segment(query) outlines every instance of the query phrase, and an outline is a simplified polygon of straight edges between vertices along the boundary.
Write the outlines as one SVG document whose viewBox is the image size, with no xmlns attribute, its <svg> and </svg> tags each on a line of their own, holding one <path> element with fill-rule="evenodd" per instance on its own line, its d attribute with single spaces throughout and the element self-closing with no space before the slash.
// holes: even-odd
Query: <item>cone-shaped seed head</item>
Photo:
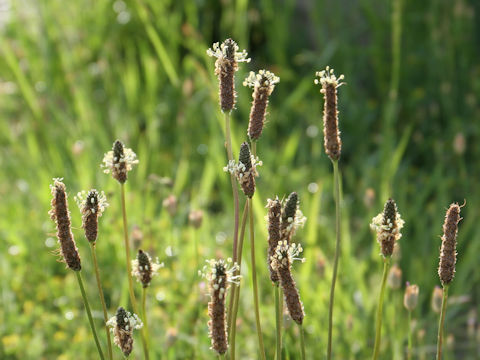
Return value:
<svg viewBox="0 0 480 360">
<path fill-rule="evenodd" d="M 211 276 L 210 286 L 211 300 L 208 304 L 208 313 L 210 317 L 209 325 L 212 349 L 219 354 L 223 354 L 227 351 L 228 346 L 226 326 L 225 301 L 227 286 L 227 277 L 225 265 L 222 261 L 215 264 L 215 276 Z"/>
<path fill-rule="evenodd" d="M 338 125 L 337 94 L 337 89 L 344 83 L 340 81 L 344 78 L 342 74 L 337 78 L 333 70 L 328 67 L 324 70 L 316 73 L 319 79 L 315 79 L 315 83 L 322 86 L 321 92 L 324 96 L 324 112 L 323 116 L 324 130 L 324 139 L 325 151 L 332 161 L 335 161 L 339 159 L 341 154 L 341 145 L 340 133 Z"/>
<path fill-rule="evenodd" d="M 247 142 L 241 144 L 239 155 L 239 167 L 242 166 L 242 167 L 239 171 L 239 181 L 243 191 L 246 196 L 251 198 L 255 192 L 255 172 L 252 168 L 252 159 L 249 146 Z"/>
<path fill-rule="evenodd" d="M 256 74 L 252 71 L 245 80 L 243 85 L 255 88 L 252 95 L 253 99 L 250 113 L 248 132 L 249 139 L 253 141 L 258 140 L 261 135 L 264 126 L 269 97 L 273 91 L 275 86 L 279 82 L 279 78 L 269 71 L 261 70 Z"/>
<path fill-rule="evenodd" d="M 143 286 L 144 287 L 148 287 L 152 279 L 152 264 L 151 264 L 149 256 L 144 252 L 140 249 L 138 252 L 137 257 L 139 268 L 139 269 L 141 276 L 141 282 Z"/>
<path fill-rule="evenodd" d="M 381 248 L 381 252 L 384 257 L 388 257 L 392 255 L 395 246 L 395 242 L 401 238 L 400 230 L 403 228 L 404 223 L 397 209 L 396 203 L 393 199 L 389 199 L 385 204 L 383 212 L 372 219 L 371 227 L 377 232 L 377 240 L 379 243 Z"/>
<path fill-rule="evenodd" d="M 207 54 L 217 58 L 215 65 L 215 73 L 218 77 L 219 81 L 219 88 L 220 106 L 223 112 L 230 111 L 235 108 L 236 94 L 234 77 L 235 73 L 238 69 L 238 62 L 248 62 L 250 61 L 245 50 L 238 52 L 239 48 L 237 44 L 231 39 L 227 39 L 222 44 L 216 43 L 213 44 L 212 49 L 207 49 Z"/>
<path fill-rule="evenodd" d="M 129 328 L 129 324 L 128 315 L 126 311 L 123 307 L 119 307 L 116 314 L 116 318 L 117 326 L 116 337 L 118 340 L 118 344 L 117 344 L 125 356 L 129 356 L 133 349 L 133 338 L 131 329 Z"/>
<path fill-rule="evenodd" d="M 96 190 L 92 190 L 88 193 L 84 209 L 82 219 L 85 235 L 88 241 L 95 242 L 97 238 L 98 232 L 98 219 L 99 209 L 98 198 L 98 194 Z"/>
<path fill-rule="evenodd" d="M 280 241 L 276 249 L 275 254 L 271 259 L 271 265 L 278 273 L 278 275 L 284 296 L 288 311 L 291 317 L 296 323 L 301 325 L 303 323 L 304 313 L 303 305 L 300 299 L 299 293 L 291 273 L 291 265 L 293 260 L 297 260 L 296 256 L 302 251 L 301 247 L 294 244 L 290 245 L 285 241 Z"/>
<path fill-rule="evenodd" d="M 453 280 L 455 272 L 456 256 L 456 241 L 458 229 L 458 224 L 461 219 L 460 216 L 460 206 L 456 203 L 452 203 L 447 211 L 443 227 L 442 246 L 441 244 L 440 259 L 438 273 L 441 281 L 443 285 L 448 285 Z"/>
<path fill-rule="evenodd" d="M 116 139 L 113 146 L 113 161 L 114 167 L 112 172 L 112 176 L 121 183 L 125 183 L 127 179 L 126 163 L 122 160 L 124 157 L 124 146 L 122 142 Z"/>
<path fill-rule="evenodd" d="M 437 286 L 435 286 L 432 296 L 431 303 L 432 308 L 435 313 L 439 314 L 441 311 L 442 302 L 443 296 L 443 290 L 441 287 Z"/>
<path fill-rule="evenodd" d="M 280 233 L 281 213 L 281 203 L 276 197 L 274 201 L 269 199 L 267 206 L 268 210 L 268 263 L 270 274 L 270 278 L 272 282 L 277 283 L 279 279 L 278 276 L 278 272 L 272 268 L 270 259 L 274 256 L 278 243 L 281 239 Z"/>
<path fill-rule="evenodd" d="M 287 198 L 284 205 L 282 212 L 281 231 L 281 240 L 285 240 L 289 243 L 293 232 L 298 205 L 298 195 L 296 192 L 292 192 Z"/>
<path fill-rule="evenodd" d="M 61 179 L 54 179 L 54 183 L 51 186 L 51 190 L 53 197 L 51 203 L 52 208 L 49 213 L 53 221 L 55 221 L 57 229 L 57 236 L 60 246 L 60 252 L 64 261 L 71 270 L 77 271 L 81 271 L 81 260 L 71 230 L 70 211 L 69 213 L 67 199 L 66 188 Z"/>
<path fill-rule="evenodd" d="M 398 265 L 394 264 L 391 268 L 388 275 L 387 282 L 390 288 L 394 290 L 398 289 L 401 287 L 402 283 L 402 271 Z"/>
</svg>

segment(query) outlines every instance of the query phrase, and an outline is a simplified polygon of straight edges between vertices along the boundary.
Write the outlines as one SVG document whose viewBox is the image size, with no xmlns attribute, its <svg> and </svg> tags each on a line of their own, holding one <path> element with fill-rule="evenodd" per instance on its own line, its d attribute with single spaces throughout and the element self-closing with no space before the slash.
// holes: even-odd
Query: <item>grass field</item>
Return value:
<svg viewBox="0 0 480 360">
<path fill-rule="evenodd" d="M 382 268 L 380 249 L 368 225 L 389 197 L 395 198 L 405 223 L 398 263 L 403 272 L 403 280 L 420 285 L 419 305 L 414 312 L 414 359 L 433 359 L 435 352 L 438 316 L 431 308 L 431 293 L 439 282 L 437 270 L 443 220 L 449 203 L 466 201 L 458 234 L 458 260 L 446 316 L 446 341 L 444 359 L 479 359 L 480 329 L 476 316 L 480 309 L 480 229 L 478 225 L 480 192 L 480 3 L 473 0 L 434 1 L 319 1 L 303 0 L 223 1 L 119 0 L 115 1 L 1 0 L 0 5 L 0 199 L 0 359 L 93 359 L 97 356 L 74 275 L 52 253 L 57 247 L 54 224 L 49 218 L 52 177 L 63 177 L 68 190 L 74 235 L 82 257 L 83 275 L 102 344 L 106 342 L 101 327 L 103 319 L 88 245 L 81 228 L 81 215 L 72 197 L 79 191 L 94 188 L 105 191 L 110 205 L 101 218 L 97 251 L 107 305 L 111 316 L 120 305 L 128 305 L 119 185 L 99 167 L 103 157 L 117 137 L 136 152 L 140 163 L 130 174 L 126 185 L 128 219 L 135 246 L 146 250 L 166 264 L 152 283 L 147 301 L 152 359 L 213 359 L 207 325 L 208 286 L 197 274 L 207 258 L 232 256 L 233 203 L 229 176 L 222 171 L 227 162 L 224 144 L 224 119 L 218 105 L 218 85 L 213 60 L 205 53 L 212 43 L 232 36 L 253 60 L 237 72 L 238 105 L 232 116 L 233 149 L 237 157 L 240 143 L 245 141 L 252 91 L 240 85 L 250 70 L 269 69 L 281 78 L 271 97 L 267 125 L 256 149 L 263 163 L 253 200 L 261 318 L 268 359 L 274 359 L 275 319 L 273 291 L 266 266 L 267 230 L 265 220 L 267 199 L 298 191 L 302 211 L 308 220 L 295 239 L 303 245 L 306 262 L 293 267 L 304 306 L 307 359 L 321 359 L 326 351 L 328 306 L 335 238 L 335 207 L 330 162 L 323 149 L 322 116 L 323 98 L 313 81 L 315 72 L 330 65 L 347 80 L 339 90 L 340 128 L 342 132 L 342 251 L 336 294 L 333 343 L 335 359 L 369 359 L 373 350 L 375 316 Z M 403 359 L 407 340 L 407 312 L 402 305 L 404 287 L 386 293 L 381 359 Z M 253 310 L 249 241 L 246 237 L 236 350 L 239 359 L 257 359 L 258 351 Z M 285 358 L 300 359 L 298 329 L 285 316 Z M 204 212 L 203 225 L 197 230 L 188 224 L 188 212 L 198 209 Z M 162 203 L 172 193 L 179 201 L 173 216 Z M 136 334 L 133 358 L 142 358 L 140 339 Z M 200 257 L 194 256 L 197 241 Z"/>
</svg>

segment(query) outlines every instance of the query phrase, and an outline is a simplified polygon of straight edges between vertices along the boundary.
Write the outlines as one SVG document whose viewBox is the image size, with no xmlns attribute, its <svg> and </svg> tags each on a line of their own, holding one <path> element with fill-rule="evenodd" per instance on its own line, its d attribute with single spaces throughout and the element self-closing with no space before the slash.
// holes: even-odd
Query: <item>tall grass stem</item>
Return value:
<svg viewBox="0 0 480 360">
<path fill-rule="evenodd" d="M 274 288 L 275 303 L 276 323 L 276 358 L 277 360 L 281 360 L 282 358 L 282 352 L 281 350 L 282 342 L 281 335 L 282 337 L 282 332 L 281 328 L 282 324 L 282 314 L 280 308 L 280 301 L 281 291 L 279 286 L 277 282 Z"/>
<path fill-rule="evenodd" d="M 301 359 L 304 360 L 306 359 L 305 350 L 304 330 L 303 325 L 300 325 L 299 323 L 300 338 L 301 342 Z"/>
<path fill-rule="evenodd" d="M 262 359 L 266 360 L 260 319 L 259 309 L 258 290 L 256 274 L 255 251 L 254 231 L 253 212 L 253 203 L 251 198 L 248 198 L 247 200 L 249 204 L 249 220 L 251 256 L 252 278 L 254 301 L 255 315 L 260 354 Z"/>
<path fill-rule="evenodd" d="M 95 243 L 91 242 L 90 241 L 90 245 L 95 272 L 97 285 L 100 298 L 102 306 L 104 318 L 104 325 L 106 333 L 107 338 L 108 352 L 108 356 L 110 360 L 112 360 L 113 356 L 111 340 L 110 332 L 107 325 L 108 318 L 108 314 L 104 297 L 103 289 L 101 283 L 98 264 L 96 254 L 95 247 Z"/>
<path fill-rule="evenodd" d="M 334 180 L 335 203 L 336 209 L 336 242 L 334 260 L 334 264 L 331 285 L 330 295 L 329 310 L 329 325 L 328 336 L 327 355 L 327 359 L 330 360 L 332 356 L 333 315 L 334 302 L 335 288 L 338 269 L 339 258 L 341 251 L 341 223 L 340 200 L 340 180 L 339 175 L 338 160 L 333 160 L 332 163 L 333 164 Z"/>
<path fill-rule="evenodd" d="M 233 300 L 233 307 L 232 312 L 230 317 L 228 317 L 229 321 L 230 337 L 230 358 L 233 360 L 235 359 L 235 349 L 236 327 L 236 320 L 238 311 L 240 288 L 240 284 L 237 286 L 233 286 L 232 290 L 231 300 Z M 238 246 L 238 260 L 237 258 L 239 268 L 238 273 L 240 274 L 241 270 L 241 266 L 243 245 L 246 226 L 246 222 L 249 210 L 248 201 L 246 201 L 242 217 L 242 221 L 240 230 L 240 234 Z"/>
<path fill-rule="evenodd" d="M 408 344 L 407 355 L 407 359 L 410 360 L 412 355 L 412 316 L 411 311 L 408 311 Z"/>
<path fill-rule="evenodd" d="M 443 333 L 444 327 L 444 322 L 445 318 L 447 301 L 448 297 L 448 285 L 444 285 L 443 290 L 442 304 L 440 316 L 439 320 L 439 324 L 437 340 L 437 351 L 436 360 L 441 360 L 442 358 Z"/>
<path fill-rule="evenodd" d="M 104 356 L 98 338 L 90 308 L 89 304 L 84 287 L 82 277 L 80 271 L 75 271 L 75 272 L 81 292 L 83 298 L 84 304 L 87 314 L 90 325 L 95 342 L 101 360 L 105 359 L 104 358 Z"/>
<path fill-rule="evenodd" d="M 377 310 L 376 323 L 376 332 L 374 349 L 373 360 L 378 359 L 381 342 L 381 330 L 382 324 L 383 304 L 385 292 L 387 276 L 388 274 L 390 263 L 390 257 L 386 257 L 388 258 L 384 258 L 384 267 L 380 292 Z"/>
</svg>

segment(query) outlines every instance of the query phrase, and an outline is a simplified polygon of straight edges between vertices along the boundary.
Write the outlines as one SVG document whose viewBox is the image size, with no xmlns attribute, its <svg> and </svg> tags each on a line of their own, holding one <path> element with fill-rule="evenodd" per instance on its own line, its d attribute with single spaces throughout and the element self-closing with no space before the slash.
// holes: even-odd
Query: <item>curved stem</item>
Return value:
<svg viewBox="0 0 480 360">
<path fill-rule="evenodd" d="M 301 325 L 299 324 L 300 335 L 301 343 L 301 359 L 304 360 L 306 359 L 305 352 L 305 345 L 304 334 L 304 330 L 303 325 Z"/>
<path fill-rule="evenodd" d="M 238 306 L 240 290 L 240 285 L 232 287 L 231 303 L 233 299 L 233 307 L 230 318 L 229 323 L 229 328 L 231 329 L 230 336 L 231 349 L 230 352 L 230 358 L 233 360 L 235 359 L 235 347 L 236 325 L 236 321 L 238 310 Z M 241 266 L 243 247 L 244 238 L 246 225 L 246 221 L 249 209 L 248 202 L 245 202 L 245 205 L 242 218 L 242 222 L 241 227 L 238 247 L 238 264 L 239 268 L 238 273 L 239 275 L 241 272 Z"/>
<path fill-rule="evenodd" d="M 412 320 L 412 316 L 411 311 L 408 311 L 408 346 L 407 355 L 407 359 L 410 360 L 412 355 L 412 328 L 411 324 Z"/>
<path fill-rule="evenodd" d="M 332 161 L 333 166 L 334 178 L 335 199 L 336 213 L 336 242 L 334 260 L 334 264 L 331 285 L 329 307 L 329 325 L 328 336 L 327 355 L 327 359 L 330 360 L 332 356 L 332 346 L 333 324 L 333 315 L 334 301 L 335 289 L 338 267 L 339 260 L 341 249 L 341 223 L 340 200 L 340 184 L 338 164 L 338 160 L 334 160 L 336 161 Z"/>
<path fill-rule="evenodd" d="M 259 346 L 260 353 L 262 359 L 266 360 L 265 353 L 261 326 L 260 319 L 259 308 L 258 291 L 256 274 L 255 253 L 254 231 L 253 212 L 253 208 L 252 199 L 248 198 L 247 200 L 249 204 L 249 219 L 250 237 L 251 245 L 250 243 L 251 251 L 252 280 L 253 286 L 254 303 L 256 324 Z"/>
<path fill-rule="evenodd" d="M 126 256 L 127 273 L 127 277 L 129 285 L 129 291 L 130 299 L 134 314 L 139 314 L 137 304 L 133 287 L 133 281 L 131 273 L 132 272 L 131 267 L 130 244 L 129 239 L 126 211 L 125 190 L 125 186 L 122 182 L 121 187 L 122 215 L 123 219 L 124 241 Z M 149 360 L 149 356 L 147 343 L 144 330 L 141 330 L 141 335 L 144 353 L 145 359 Z"/>
<path fill-rule="evenodd" d="M 376 360 L 379 355 L 380 346 L 381 342 L 381 330 L 382 322 L 383 304 L 386 285 L 387 276 L 390 262 L 390 257 L 384 258 L 384 267 L 382 279 L 381 288 L 378 305 L 377 309 L 376 326 L 376 333 L 374 350 L 373 359 Z"/>
<path fill-rule="evenodd" d="M 437 340 L 437 351 L 436 360 L 441 360 L 442 356 L 443 333 L 445 316 L 446 312 L 446 308 L 448 296 L 448 285 L 444 285 L 443 288 L 442 306 L 439 320 L 439 324 Z"/>
<path fill-rule="evenodd" d="M 104 357 L 98 338 L 92 316 L 89 304 L 84 287 L 83 282 L 80 271 L 75 271 L 78 282 L 80 288 L 88 318 L 92 332 L 96 345 L 99 355 L 102 360 L 104 359 Z"/>
<path fill-rule="evenodd" d="M 237 253 L 239 222 L 239 199 L 237 181 L 234 174 L 230 174 L 232 189 L 233 196 L 234 200 L 234 226 L 233 249 L 233 261 L 236 262 L 237 260 Z M 234 160 L 233 156 L 231 136 L 230 121 L 230 113 L 224 112 L 225 122 L 225 130 L 226 146 L 227 150 L 228 160 Z"/>
<path fill-rule="evenodd" d="M 90 241 L 90 246 L 93 260 L 96 278 L 97 285 L 102 306 L 104 318 L 104 324 L 107 337 L 108 351 L 108 355 L 110 360 L 114 359 L 113 358 L 112 346 L 111 341 L 110 332 L 107 325 L 108 316 L 103 290 L 101 283 L 98 264 L 95 249 L 95 243 Z"/>
<path fill-rule="evenodd" d="M 275 302 L 276 324 L 276 358 L 277 360 L 281 360 L 282 358 L 282 352 L 281 347 L 282 341 L 281 337 L 282 335 L 281 331 L 282 319 L 282 314 L 280 308 L 280 289 L 278 283 L 275 286 L 274 290 Z"/>
</svg>

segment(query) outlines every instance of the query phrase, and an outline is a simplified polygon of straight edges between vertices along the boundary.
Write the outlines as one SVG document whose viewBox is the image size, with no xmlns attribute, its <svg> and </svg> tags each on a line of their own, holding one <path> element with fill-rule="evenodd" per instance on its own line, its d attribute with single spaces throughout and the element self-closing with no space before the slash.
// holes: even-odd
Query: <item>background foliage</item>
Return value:
<svg viewBox="0 0 480 360">
<path fill-rule="evenodd" d="M 257 148 L 263 163 L 255 201 L 258 258 L 263 260 L 266 246 L 265 199 L 298 190 L 307 225 L 296 237 L 304 246 L 307 262 L 296 266 L 295 273 L 305 307 L 307 354 L 311 359 L 325 351 L 329 283 L 334 247 L 334 210 L 331 181 L 331 166 L 323 150 L 321 114 L 323 99 L 313 81 L 314 72 L 330 65 L 345 76 L 347 85 L 340 88 L 340 115 L 343 143 L 343 250 L 336 301 L 334 349 L 338 359 L 364 359 L 370 357 L 373 340 L 373 323 L 381 270 L 379 248 L 367 225 L 389 196 L 395 197 L 406 224 L 401 242 L 403 279 L 420 285 L 420 303 L 414 314 L 416 335 L 425 329 L 424 337 L 414 336 L 416 356 L 432 359 L 438 320 L 430 307 L 430 296 L 439 281 L 436 271 L 444 211 L 452 201 L 466 202 L 459 234 L 457 275 L 450 289 L 451 299 L 447 315 L 448 359 L 477 359 L 479 330 L 474 318 L 480 304 L 478 203 L 479 199 L 480 115 L 480 3 L 473 0 L 434 1 L 334 1 L 290 0 L 238 1 L 106 0 L 59 1 L 4 0 L 0 2 L 0 113 L 3 119 L 0 123 L 0 287 L 0 359 L 86 359 L 96 355 L 75 279 L 51 253 L 56 247 L 53 224 L 48 217 L 51 177 L 63 177 L 68 189 L 76 239 L 81 252 L 88 293 L 100 327 L 102 317 L 89 256 L 73 194 L 92 187 L 106 191 L 110 205 L 101 220 L 98 254 L 110 313 L 128 301 L 122 242 L 119 187 L 98 168 L 104 153 L 118 137 L 137 152 L 140 162 L 128 181 L 128 213 L 132 232 L 136 225 L 143 235 L 136 242 L 166 263 L 149 291 L 150 330 L 156 354 L 171 359 L 212 358 L 207 336 L 206 287 L 198 276 L 193 244 L 198 241 L 202 259 L 230 255 L 233 227 L 233 207 L 228 176 L 221 171 L 226 162 L 213 61 L 204 52 L 212 43 L 230 36 L 250 52 L 252 63 L 242 66 L 237 76 L 238 108 L 234 113 L 234 150 L 245 140 L 251 92 L 240 85 L 248 71 L 267 67 L 282 78 L 272 95 L 268 125 Z M 401 304 L 403 292 L 397 289 L 387 296 L 383 359 L 401 359 L 406 341 L 406 312 Z M 257 358 L 248 261 L 246 263 L 237 342 L 241 358 Z M 267 349 L 274 349 L 273 293 L 263 261 L 259 261 L 263 328 Z M 298 358 L 297 328 L 287 324 L 287 358 Z M 198 231 L 187 225 L 191 208 L 204 210 L 204 223 Z M 161 204 L 170 193 L 178 196 L 178 211 L 171 217 Z"/>
</svg>

